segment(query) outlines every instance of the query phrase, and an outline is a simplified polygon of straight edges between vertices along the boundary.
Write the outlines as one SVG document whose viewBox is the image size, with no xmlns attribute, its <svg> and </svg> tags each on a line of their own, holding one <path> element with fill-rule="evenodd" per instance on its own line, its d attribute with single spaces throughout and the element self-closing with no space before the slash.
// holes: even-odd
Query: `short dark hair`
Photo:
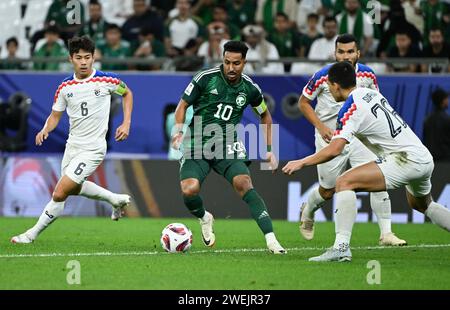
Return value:
<svg viewBox="0 0 450 310">
<path fill-rule="evenodd" d="M 431 27 L 429 31 L 429 33 L 433 31 L 433 32 L 438 31 L 443 35 L 444 33 L 443 29 L 440 27 L 435 25 Z"/>
<path fill-rule="evenodd" d="M 8 38 L 6 42 L 6 46 L 7 46 L 12 43 L 14 43 L 17 47 L 18 45 L 18 41 L 16 37 L 11 37 L 9 38 Z"/>
<path fill-rule="evenodd" d="M 359 48 L 357 40 L 355 36 L 351 34 L 342 34 L 338 36 L 335 42 L 335 48 L 337 48 L 337 44 L 340 43 L 345 44 L 355 42 L 357 48 L 359 51 Z"/>
<path fill-rule="evenodd" d="M 244 58 L 245 60 L 248 49 L 247 45 L 243 42 L 241 41 L 231 40 L 233 41 L 228 41 L 224 46 L 224 50 L 223 54 L 224 56 L 226 51 L 231 52 L 241 53 L 243 59 Z"/>
<path fill-rule="evenodd" d="M 322 25 L 325 26 L 325 23 L 329 22 L 333 22 L 337 24 L 337 21 L 335 17 L 331 16 L 327 16 L 323 21 Z"/>
<path fill-rule="evenodd" d="M 105 30 L 105 32 L 109 31 L 110 30 L 119 30 L 117 31 L 122 32 L 121 28 L 118 25 L 113 23 L 114 24 L 108 24 Z"/>
<path fill-rule="evenodd" d="M 283 12 L 277 12 L 276 15 L 276 17 L 283 17 L 285 19 L 289 21 L 289 18 L 287 14 Z"/>
<path fill-rule="evenodd" d="M 441 109 L 442 102 L 450 95 L 446 92 L 446 91 L 441 88 L 437 88 L 432 94 L 431 97 L 433 104 L 434 105 L 436 109 Z"/>
<path fill-rule="evenodd" d="M 97 0 L 90 0 L 89 3 L 89 5 L 97 5 L 101 7 L 101 3 Z"/>
<path fill-rule="evenodd" d="M 398 35 L 405 35 L 409 38 L 411 39 L 411 36 L 409 32 L 403 29 L 398 29 L 400 30 L 397 30 L 395 34 Z"/>
<path fill-rule="evenodd" d="M 312 19 L 316 19 L 318 22 L 319 18 L 319 15 L 315 13 L 311 13 L 307 15 L 307 20 Z"/>
<path fill-rule="evenodd" d="M 93 40 L 88 37 L 88 36 L 85 35 L 81 37 L 76 36 L 70 39 L 68 43 L 69 47 L 69 52 L 70 56 L 72 56 L 76 53 L 77 53 L 81 50 L 87 51 L 93 55 L 95 51 L 95 44 Z"/>
<path fill-rule="evenodd" d="M 340 62 L 333 64 L 330 68 L 328 72 L 328 79 L 330 82 L 339 84 L 342 88 L 347 89 L 356 86 L 356 75 L 354 67 L 349 62 L 343 61 L 345 62 Z"/>
<path fill-rule="evenodd" d="M 59 35 L 60 33 L 60 29 L 57 25 L 53 24 L 49 25 L 45 30 L 44 33 L 49 33 Z"/>
</svg>

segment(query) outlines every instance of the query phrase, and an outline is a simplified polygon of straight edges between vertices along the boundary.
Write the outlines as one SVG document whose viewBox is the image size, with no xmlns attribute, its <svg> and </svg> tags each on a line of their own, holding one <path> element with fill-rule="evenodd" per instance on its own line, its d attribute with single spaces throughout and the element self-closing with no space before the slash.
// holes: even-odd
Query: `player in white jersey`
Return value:
<svg viewBox="0 0 450 310">
<path fill-rule="evenodd" d="M 57 90 L 54 99 L 52 110 L 43 128 L 36 136 L 36 145 L 41 145 L 48 137 L 50 132 L 56 128 L 65 110 L 69 116 L 70 130 L 61 166 L 61 177 L 53 192 L 51 201 L 47 204 L 42 214 L 35 225 L 24 233 L 12 238 L 11 243 L 32 243 L 41 232 L 63 212 L 65 202 L 69 195 L 81 195 L 93 199 L 107 201 L 112 205 L 113 209 L 111 219 L 118 220 L 122 213 L 122 209 L 130 203 L 130 196 L 123 194 L 115 194 L 91 182 L 86 180 L 102 162 L 106 153 L 106 142 L 105 138 L 108 128 L 108 123 L 110 110 L 111 94 L 115 93 L 123 96 L 124 116 L 123 122 L 117 129 L 115 133 L 115 141 L 123 141 L 128 137 L 130 128 L 133 103 L 132 91 L 114 74 L 97 71 L 93 68 L 95 45 L 93 41 L 87 37 L 75 37 L 69 41 L 70 60 L 74 67 L 74 74 L 64 80 Z"/>
<path fill-rule="evenodd" d="M 408 203 L 410 207 L 427 215 L 434 223 L 450 232 L 450 210 L 432 200 L 431 193 L 431 176 L 434 168 L 433 159 L 429 151 L 379 92 L 371 89 L 356 87 L 356 76 L 353 66 L 346 62 L 333 64 L 328 73 L 328 84 L 331 92 L 336 101 L 346 100 L 339 113 L 337 126 L 330 144 L 315 154 L 299 160 L 289 162 L 282 170 L 289 175 L 306 166 L 315 165 L 329 161 L 336 157 L 344 151 L 346 144 L 350 143 L 357 138 L 378 156 L 379 160 L 370 162 L 351 169 L 339 177 L 336 182 L 336 196 L 337 208 L 335 214 L 336 239 L 334 245 L 323 254 L 319 256 L 310 258 L 310 261 L 350 261 L 352 257 L 349 245 L 353 226 L 357 212 L 355 191 L 377 192 L 399 188 L 405 186 Z"/>
<path fill-rule="evenodd" d="M 307 241 L 313 239 L 314 233 L 314 214 L 325 202 L 333 197 L 335 190 L 336 178 L 346 170 L 348 165 L 355 167 L 376 159 L 375 155 L 371 152 L 359 141 L 355 139 L 347 146 L 342 154 L 330 161 L 317 166 L 319 185 L 311 191 L 306 202 L 301 206 L 300 225 L 300 232 Z M 299 100 L 299 107 L 303 114 L 315 128 L 315 141 L 316 151 L 320 151 L 329 144 L 336 125 L 337 115 L 342 106 L 343 102 L 337 102 L 331 95 L 327 82 L 329 69 L 332 65 L 328 65 L 316 72 L 305 87 Z M 355 67 L 357 86 L 378 90 L 376 76 L 370 67 L 358 63 L 360 53 L 354 35 L 342 34 L 336 40 L 335 58 L 337 62 L 348 61 Z M 406 246 L 406 241 L 398 238 L 391 230 L 391 205 L 388 193 L 384 191 L 370 194 L 370 204 L 377 217 L 380 230 L 379 245 Z M 317 104 L 314 111 L 311 104 L 317 97 Z"/>
</svg>

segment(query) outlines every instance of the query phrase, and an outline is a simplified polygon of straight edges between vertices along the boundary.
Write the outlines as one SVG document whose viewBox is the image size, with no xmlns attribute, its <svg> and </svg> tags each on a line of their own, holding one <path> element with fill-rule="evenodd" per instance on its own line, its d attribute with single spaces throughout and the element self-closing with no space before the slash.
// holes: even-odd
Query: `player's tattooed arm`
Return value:
<svg viewBox="0 0 450 310">
<path fill-rule="evenodd" d="M 319 133 L 324 140 L 328 143 L 330 142 L 333 135 L 333 131 L 330 128 L 323 124 L 317 116 L 314 110 L 311 105 L 312 101 L 303 95 L 301 95 L 299 99 L 298 105 L 300 110 L 305 117 L 319 132 Z"/>
<path fill-rule="evenodd" d="M 123 113 L 124 115 L 122 124 L 116 129 L 115 138 L 116 141 L 122 141 L 126 139 L 129 135 L 131 123 L 131 117 L 133 106 L 133 95 L 131 91 L 128 87 L 124 86 L 127 87 L 123 93 Z"/>
<path fill-rule="evenodd" d="M 344 148 L 348 141 L 342 138 L 338 138 L 333 140 L 332 140 L 330 144 L 325 147 L 318 152 L 305 158 L 293 161 L 289 161 L 282 169 L 283 172 L 288 175 L 292 175 L 293 174 L 304 167 L 309 166 L 320 164 L 331 160 L 341 154 Z"/>
<path fill-rule="evenodd" d="M 45 123 L 45 124 L 39 133 L 36 135 L 35 140 L 36 145 L 41 146 L 44 141 L 48 138 L 50 132 L 54 130 L 57 126 L 60 120 L 63 113 L 62 111 L 58 111 L 52 110 L 51 114 L 50 114 Z"/>
</svg>

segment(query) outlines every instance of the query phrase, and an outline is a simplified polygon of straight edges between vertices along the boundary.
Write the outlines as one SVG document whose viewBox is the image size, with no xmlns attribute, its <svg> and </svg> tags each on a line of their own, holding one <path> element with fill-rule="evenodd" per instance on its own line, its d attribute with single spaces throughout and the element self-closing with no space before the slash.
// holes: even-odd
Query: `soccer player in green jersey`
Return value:
<svg viewBox="0 0 450 310">
<path fill-rule="evenodd" d="M 256 113 L 260 116 L 265 132 L 267 147 L 266 157 L 272 170 L 277 168 L 277 160 L 271 149 L 272 139 L 272 119 L 266 105 L 260 89 L 248 76 L 242 73 L 246 62 L 246 55 L 248 48 L 242 41 L 229 41 L 224 45 L 223 64 L 217 67 L 199 72 L 192 80 L 185 90 L 175 112 L 176 123 L 172 136 L 172 148 L 179 149 L 183 144 L 183 156 L 181 160 L 180 177 L 181 190 L 185 204 L 191 213 L 199 219 L 202 230 L 202 238 L 205 245 L 211 247 L 215 242 L 215 235 L 213 229 L 214 218 L 211 213 L 205 210 L 200 194 L 201 184 L 212 169 L 227 179 L 232 185 L 235 190 L 249 206 L 252 216 L 265 236 L 267 246 L 272 253 L 285 255 L 286 251 L 278 242 L 273 231 L 272 222 L 267 210 L 263 199 L 253 187 L 248 167 L 249 163 L 243 143 L 237 140 L 236 126 L 240 121 L 246 107 L 250 104 Z M 194 116 L 185 137 L 182 129 L 185 119 L 186 109 L 192 105 L 194 109 Z M 216 133 L 211 137 L 212 132 Z"/>
</svg>

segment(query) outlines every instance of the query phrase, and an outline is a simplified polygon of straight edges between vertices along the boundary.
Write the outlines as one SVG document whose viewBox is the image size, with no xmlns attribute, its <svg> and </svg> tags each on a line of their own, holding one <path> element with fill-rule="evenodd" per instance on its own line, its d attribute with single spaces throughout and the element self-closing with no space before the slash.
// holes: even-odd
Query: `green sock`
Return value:
<svg viewBox="0 0 450 310">
<path fill-rule="evenodd" d="M 243 200 L 249 205 L 252 217 L 257 223 L 262 232 L 265 234 L 273 232 L 273 228 L 271 219 L 267 211 L 267 209 L 263 200 L 257 192 L 256 190 L 252 189 L 247 191 L 243 197 Z"/>
<path fill-rule="evenodd" d="M 198 195 L 194 195 L 196 196 L 183 196 L 184 202 L 186 206 L 189 210 L 191 214 L 192 214 L 198 218 L 202 218 L 205 214 L 205 210 L 203 206 L 203 202 L 201 197 Z"/>
</svg>

